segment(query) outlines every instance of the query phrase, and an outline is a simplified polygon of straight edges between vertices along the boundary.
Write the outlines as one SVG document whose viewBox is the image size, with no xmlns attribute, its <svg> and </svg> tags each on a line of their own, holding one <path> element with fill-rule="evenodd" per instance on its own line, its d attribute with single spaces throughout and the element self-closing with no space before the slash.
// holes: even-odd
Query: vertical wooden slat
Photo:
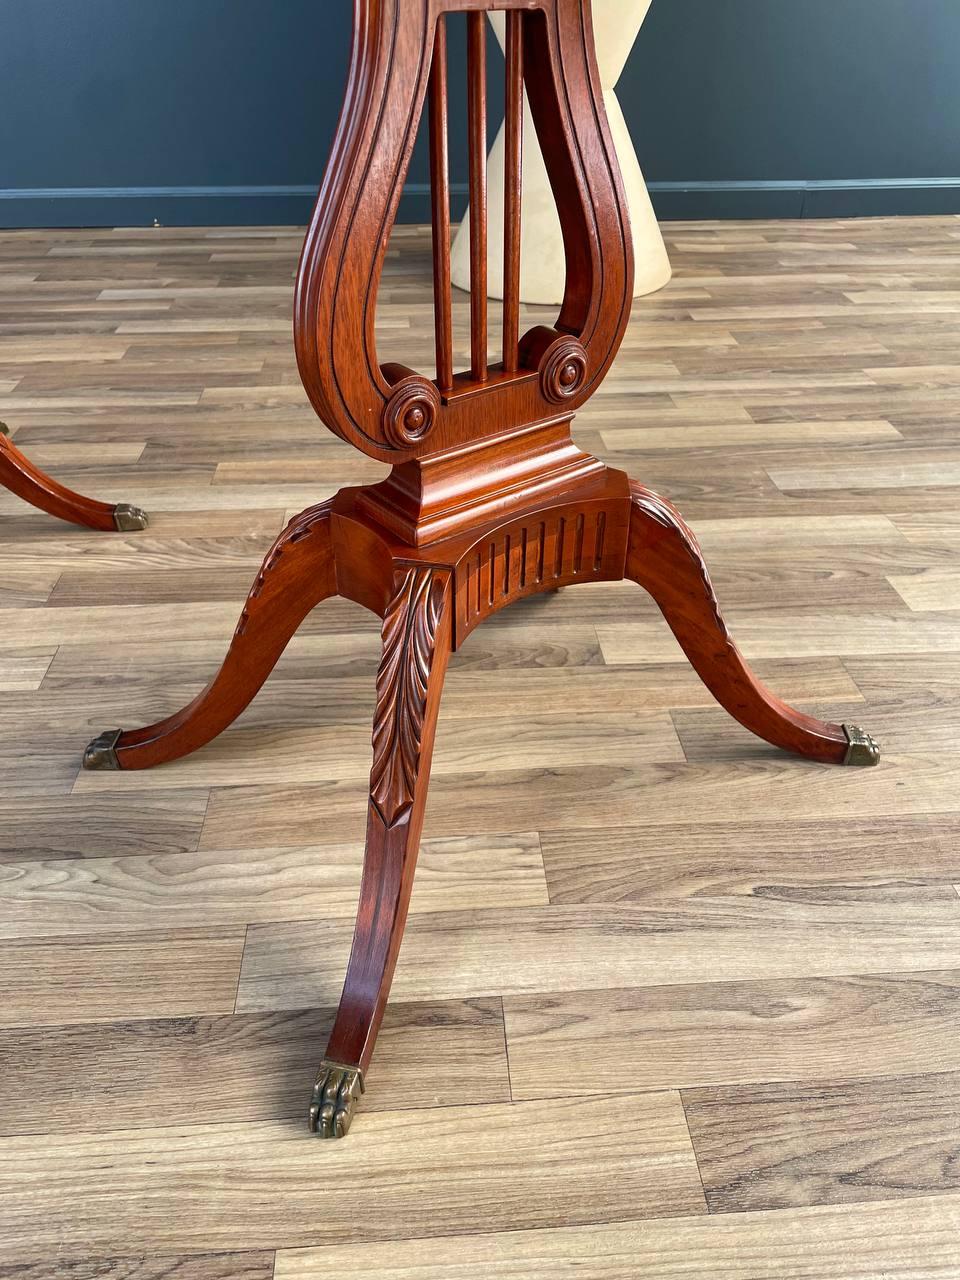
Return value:
<svg viewBox="0 0 960 1280">
<path fill-rule="evenodd" d="M 429 102 L 431 194 L 433 241 L 434 302 L 435 314 L 437 382 L 442 390 L 450 390 L 453 384 L 453 350 L 451 284 L 451 249 L 448 118 L 448 86 L 446 16 L 438 16 L 431 76 Z"/>
<path fill-rule="evenodd" d="M 506 371 L 515 372 L 518 367 L 520 287 L 523 108 L 523 13 L 517 9 L 506 14 L 506 81 L 504 259 L 503 328 L 503 363 Z"/>
<path fill-rule="evenodd" d="M 480 10 L 467 13 L 468 31 L 468 118 L 469 152 L 471 322 L 471 374 L 476 381 L 485 381 L 487 377 L 487 147 L 486 114 L 486 14 Z"/>
</svg>

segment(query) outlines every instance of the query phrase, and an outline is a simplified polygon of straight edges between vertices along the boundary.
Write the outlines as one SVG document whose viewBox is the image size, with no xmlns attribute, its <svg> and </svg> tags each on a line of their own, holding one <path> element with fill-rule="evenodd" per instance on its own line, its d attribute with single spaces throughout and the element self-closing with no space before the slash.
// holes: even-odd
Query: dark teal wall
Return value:
<svg viewBox="0 0 960 1280">
<path fill-rule="evenodd" d="M 694 217 L 731 213 L 824 216 L 866 213 L 960 211 L 960 0 L 655 0 L 619 92 L 648 179 L 667 185 L 656 197 L 661 210 Z M 712 184 L 682 195 L 674 185 Z"/>
<path fill-rule="evenodd" d="M 0 0 L 0 225 L 88 225 L 121 223 L 302 222 L 320 177 L 339 109 L 349 45 L 350 0 L 182 0 L 164 5 L 141 0 Z M 960 0 L 656 0 L 621 84 L 620 95 L 658 208 L 664 216 L 769 215 L 960 211 Z M 425 216 L 423 153 L 412 166 L 404 216 Z M 453 129 L 458 136 L 464 112 L 462 77 L 454 76 Z M 462 147 L 454 152 L 454 182 L 464 179 Z"/>
<path fill-rule="evenodd" d="M 316 188 L 339 109 L 349 45 L 349 5 L 340 0 L 47 0 L 0 0 L 0 190 L 33 189 L 57 194 L 0 200 L 0 219 L 12 226 L 10 205 L 22 207 L 26 222 L 76 223 L 166 221 L 303 220 L 305 199 L 270 188 Z M 77 189 L 112 189 L 111 196 L 76 196 Z M 133 198 L 120 192 L 145 188 L 169 190 Z M 229 194 L 222 189 L 240 187 L 248 192 Z"/>
</svg>

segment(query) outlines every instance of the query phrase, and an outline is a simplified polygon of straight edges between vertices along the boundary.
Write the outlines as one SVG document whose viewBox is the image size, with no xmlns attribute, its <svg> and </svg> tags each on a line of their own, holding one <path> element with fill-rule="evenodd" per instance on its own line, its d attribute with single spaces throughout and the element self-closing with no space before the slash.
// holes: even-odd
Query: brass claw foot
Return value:
<svg viewBox="0 0 960 1280">
<path fill-rule="evenodd" d="M 113 509 L 113 519 L 117 531 L 140 531 L 148 526 L 148 517 L 142 509 L 127 503 L 119 503 Z"/>
<path fill-rule="evenodd" d="M 309 1118 L 309 1130 L 322 1138 L 341 1138 L 347 1134 L 352 1120 L 354 1108 L 360 1094 L 364 1092 L 363 1078 L 359 1069 L 324 1060 L 320 1065 L 312 1097 Z"/>
<path fill-rule="evenodd" d="M 82 763 L 82 767 L 87 770 L 119 770 L 120 767 L 115 749 L 122 732 L 121 730 L 104 732 L 91 742 L 85 750 Z"/>
<path fill-rule="evenodd" d="M 843 729 L 849 745 L 843 764 L 857 766 L 874 766 L 878 764 L 880 759 L 880 746 L 873 737 L 857 726 L 843 723 Z"/>
</svg>

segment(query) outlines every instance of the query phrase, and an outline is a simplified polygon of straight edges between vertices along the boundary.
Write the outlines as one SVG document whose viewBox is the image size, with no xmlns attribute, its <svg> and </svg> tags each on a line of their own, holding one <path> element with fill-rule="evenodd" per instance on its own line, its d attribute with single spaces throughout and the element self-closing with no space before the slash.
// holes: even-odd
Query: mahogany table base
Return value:
<svg viewBox="0 0 960 1280">
<path fill-rule="evenodd" d="M 368 1071 L 399 951 L 414 876 L 443 680 L 449 656 L 484 619 L 520 598 L 583 582 L 633 580 L 652 594 L 690 661 L 719 702 L 746 727 L 777 746 L 831 764 L 875 764 L 879 748 L 862 730 L 816 719 L 786 706 L 756 680 L 727 633 L 697 542 L 671 504 L 576 448 L 569 432 L 574 414 L 598 388 L 624 338 L 633 296 L 632 236 L 595 58 L 589 0 L 354 0 L 354 40 L 344 110 L 297 274 L 294 332 L 299 371 L 308 396 L 324 426 L 365 454 L 392 465 L 391 475 L 378 485 L 346 490 L 294 518 L 271 549 L 250 594 L 222 668 L 208 688 L 181 711 L 147 728 L 106 733 L 89 746 L 83 764 L 92 769 L 141 769 L 171 761 L 208 743 L 246 708 L 309 610 L 335 593 L 356 601 L 383 618 L 363 871 L 355 932 L 343 992 L 311 1103 L 310 1128 L 324 1138 L 345 1135 Z M 387 247 L 420 118 L 429 123 L 436 379 L 377 357 L 375 305 Z M 520 330 L 520 244 L 524 89 L 563 227 L 567 287 L 556 323 Z M 467 133 L 471 224 L 470 366 L 456 370 L 451 303 L 447 24 L 466 22 Z M 486 13 L 506 13 L 503 360 L 490 364 L 487 301 Z"/>
<path fill-rule="evenodd" d="M 0 422 L 0 483 L 28 503 L 54 516 L 74 524 L 96 530 L 109 531 L 134 531 L 146 528 L 148 521 L 146 514 L 140 509 L 127 503 L 111 504 L 89 498 L 72 491 L 46 475 L 27 459 L 8 437 L 8 427 Z"/>
<path fill-rule="evenodd" d="M 582 582 L 632 580 L 651 593 L 694 668 L 721 705 L 745 727 L 778 747 L 829 764 L 874 765 L 880 757 L 875 741 L 855 726 L 824 722 L 787 706 L 757 680 L 729 636 L 698 543 L 671 503 L 594 460 L 589 474 L 541 499 L 528 498 L 503 515 L 421 548 L 401 541 L 366 511 L 370 490 L 347 489 L 291 520 L 268 554 L 248 598 L 223 666 L 209 687 L 180 712 L 146 728 L 105 733 L 87 747 L 85 769 L 142 769 L 172 761 L 208 743 L 240 714 L 260 688 L 303 619 L 318 603 L 335 594 L 357 601 L 383 617 L 382 654 L 377 680 L 365 855 L 356 928 L 343 993 L 313 1094 L 309 1127 L 323 1138 L 346 1134 L 371 1061 L 403 934 L 419 845 L 441 692 L 449 655 L 482 620 L 520 598 Z"/>
</svg>

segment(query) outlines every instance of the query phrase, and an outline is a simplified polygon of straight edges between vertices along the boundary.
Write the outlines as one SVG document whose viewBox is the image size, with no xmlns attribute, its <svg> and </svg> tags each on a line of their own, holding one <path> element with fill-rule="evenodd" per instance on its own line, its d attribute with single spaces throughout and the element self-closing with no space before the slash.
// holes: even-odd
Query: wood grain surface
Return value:
<svg viewBox="0 0 960 1280">
<path fill-rule="evenodd" d="M 220 662 L 262 555 L 293 512 L 386 472 L 320 428 L 297 379 L 289 323 L 300 231 L 268 228 L 10 232 L 0 236 L 0 414 L 23 449 L 85 492 L 119 493 L 151 512 L 146 532 L 107 537 L 66 526 L 0 493 L 0 1274 L 28 1280 L 311 1280 L 315 1277 L 582 1280 L 956 1280 L 960 1270 L 957 1128 L 960 1069 L 960 465 L 960 219 L 668 225 L 675 279 L 663 292 L 637 302 L 618 364 L 575 425 L 577 441 L 677 503 L 700 538 L 733 634 L 765 683 L 806 712 L 874 730 L 887 750 L 877 771 L 834 770 L 779 755 L 717 710 L 648 597 L 635 585 L 598 583 L 519 603 L 473 633 L 449 665 L 412 912 L 371 1081 L 346 1144 L 317 1144 L 306 1135 L 305 1104 L 342 983 L 359 878 L 380 623 L 354 605 L 332 599 L 314 611 L 241 721 L 207 749 L 154 773 L 79 776 L 80 751 L 95 731 L 168 716 L 202 688 Z M 377 310 L 382 346 L 415 367 L 435 358 L 428 229 L 396 229 Z M 468 299 L 452 296 L 455 363 L 470 358 Z M 522 326 L 553 322 L 549 312 L 525 307 Z"/>
</svg>

